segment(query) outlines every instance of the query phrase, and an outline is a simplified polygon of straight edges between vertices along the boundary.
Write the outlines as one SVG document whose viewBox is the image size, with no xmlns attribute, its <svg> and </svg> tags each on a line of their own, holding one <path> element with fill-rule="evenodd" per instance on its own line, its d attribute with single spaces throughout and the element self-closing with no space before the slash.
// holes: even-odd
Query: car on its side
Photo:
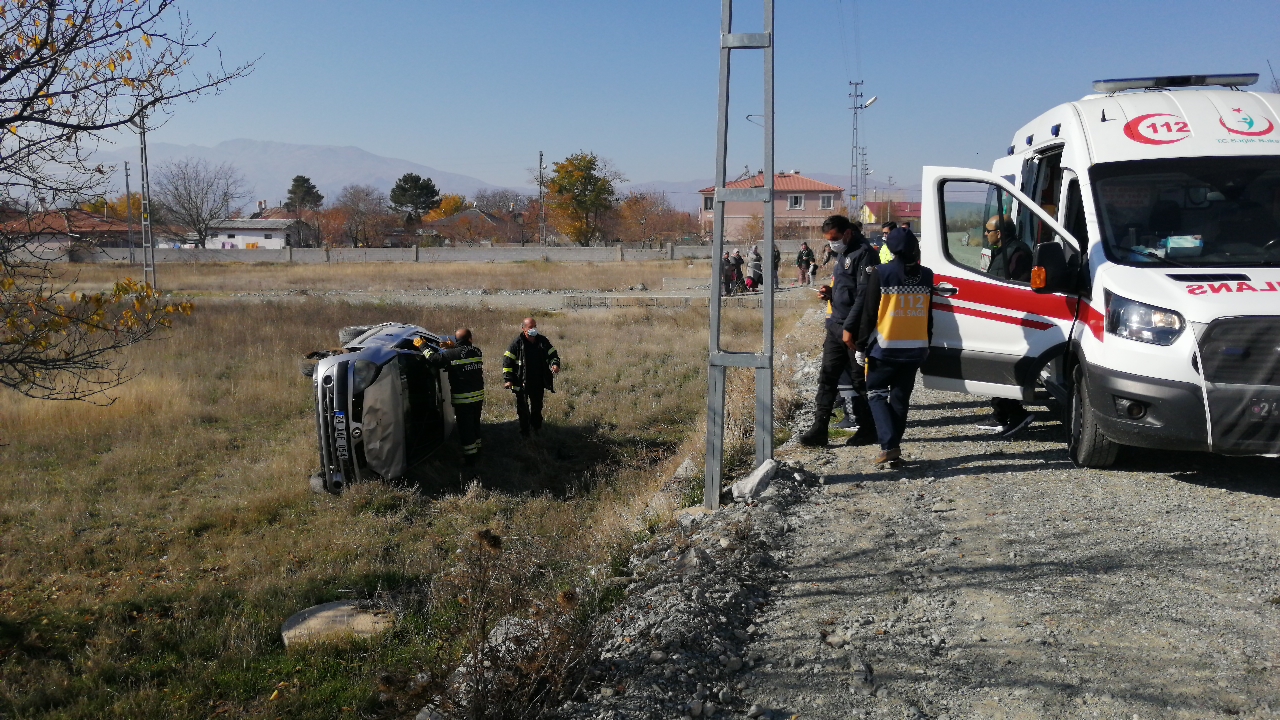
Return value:
<svg viewBox="0 0 1280 720">
<path fill-rule="evenodd" d="M 340 349 L 309 353 L 302 372 L 312 378 L 314 385 L 320 471 L 311 478 L 313 490 L 339 493 L 349 483 L 376 479 L 391 480 L 405 477 L 410 469 L 430 456 L 452 433 L 455 425 L 447 374 L 428 365 L 422 353 L 429 348 L 449 347 L 454 338 L 434 333 L 419 326 L 399 323 L 385 323 L 381 325 L 349 327 L 339 333 Z"/>
</svg>

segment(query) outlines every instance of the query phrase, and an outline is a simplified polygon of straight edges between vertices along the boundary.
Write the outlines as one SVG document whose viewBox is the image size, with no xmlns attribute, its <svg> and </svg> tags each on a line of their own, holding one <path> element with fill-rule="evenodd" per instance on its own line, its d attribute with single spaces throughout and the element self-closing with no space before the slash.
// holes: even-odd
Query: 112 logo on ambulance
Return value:
<svg viewBox="0 0 1280 720">
<path fill-rule="evenodd" d="M 1152 145 L 1166 145 L 1178 142 L 1185 139 L 1191 135 L 1189 124 L 1180 116 L 1167 113 L 1152 113 L 1138 116 L 1126 123 L 1123 129 L 1125 136 L 1136 142 Z"/>
</svg>

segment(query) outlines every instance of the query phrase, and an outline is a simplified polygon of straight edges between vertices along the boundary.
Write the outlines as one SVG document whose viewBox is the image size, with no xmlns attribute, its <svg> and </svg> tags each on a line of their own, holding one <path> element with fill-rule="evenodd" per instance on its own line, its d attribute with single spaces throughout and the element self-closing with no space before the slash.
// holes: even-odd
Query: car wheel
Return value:
<svg viewBox="0 0 1280 720">
<path fill-rule="evenodd" d="M 1105 436 L 1097 424 L 1095 412 L 1090 399 L 1083 369 L 1077 368 L 1072 397 L 1069 432 L 1069 449 L 1072 461 L 1078 466 L 1089 468 L 1105 468 L 1111 466 L 1116 460 L 1120 445 Z"/>
<path fill-rule="evenodd" d="M 353 341 L 368 331 L 371 326 L 349 326 L 341 329 L 338 333 L 338 339 L 340 344 L 345 345 Z"/>
</svg>

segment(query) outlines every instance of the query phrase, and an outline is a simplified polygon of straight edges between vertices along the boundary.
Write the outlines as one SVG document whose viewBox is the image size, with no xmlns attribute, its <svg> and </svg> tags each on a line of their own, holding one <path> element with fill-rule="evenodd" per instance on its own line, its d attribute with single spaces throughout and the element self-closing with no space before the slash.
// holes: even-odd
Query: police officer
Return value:
<svg viewBox="0 0 1280 720">
<path fill-rule="evenodd" d="M 854 414 L 859 428 L 846 442 L 847 446 L 869 444 L 876 439 L 875 425 L 867 403 L 864 374 L 854 361 L 853 341 L 861 319 L 865 290 L 871 269 L 878 265 L 877 253 L 861 234 L 861 223 L 854 224 L 843 215 L 832 215 L 824 221 L 822 228 L 831 256 L 835 261 L 832 285 L 823 285 L 818 291 L 820 297 L 828 303 L 825 337 L 815 405 L 814 423 L 799 439 L 806 446 L 824 446 L 828 440 L 828 427 L 841 375 L 848 370 L 855 391 Z"/>
<path fill-rule="evenodd" d="M 472 344 L 472 332 L 466 327 L 455 330 L 455 346 L 438 349 L 429 346 L 423 353 L 429 365 L 445 369 L 449 378 L 451 401 L 454 411 L 465 466 L 475 466 L 481 446 L 480 431 L 482 410 L 484 398 L 483 359 L 481 350 Z"/>
<path fill-rule="evenodd" d="M 560 372 L 560 359 L 557 351 L 546 337 L 540 334 L 535 318 L 529 317 L 524 319 L 520 333 L 505 352 L 503 363 L 504 387 L 512 391 L 515 395 L 521 434 L 527 438 L 531 432 L 539 434 L 543 423 L 543 409 L 544 389 L 554 393 L 554 376 Z"/>
</svg>

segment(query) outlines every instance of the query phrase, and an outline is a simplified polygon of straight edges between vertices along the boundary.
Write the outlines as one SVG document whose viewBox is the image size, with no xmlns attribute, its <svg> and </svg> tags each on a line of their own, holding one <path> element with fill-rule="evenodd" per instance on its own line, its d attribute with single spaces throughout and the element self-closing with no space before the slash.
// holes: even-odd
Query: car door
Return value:
<svg viewBox="0 0 1280 720">
<path fill-rule="evenodd" d="M 925 168 L 922 216 L 922 260 L 935 271 L 934 330 L 930 355 L 922 370 L 926 387 L 998 397 L 1029 400 L 1041 367 L 1067 347 L 1076 316 L 1077 298 L 1063 294 L 1038 294 L 1030 288 L 1030 254 L 1037 242 L 1062 242 L 1073 249 L 1079 246 L 1051 214 L 1005 179 L 984 171 L 950 168 Z M 1010 253 L 1013 243 L 1022 243 L 1022 253 Z"/>
</svg>

